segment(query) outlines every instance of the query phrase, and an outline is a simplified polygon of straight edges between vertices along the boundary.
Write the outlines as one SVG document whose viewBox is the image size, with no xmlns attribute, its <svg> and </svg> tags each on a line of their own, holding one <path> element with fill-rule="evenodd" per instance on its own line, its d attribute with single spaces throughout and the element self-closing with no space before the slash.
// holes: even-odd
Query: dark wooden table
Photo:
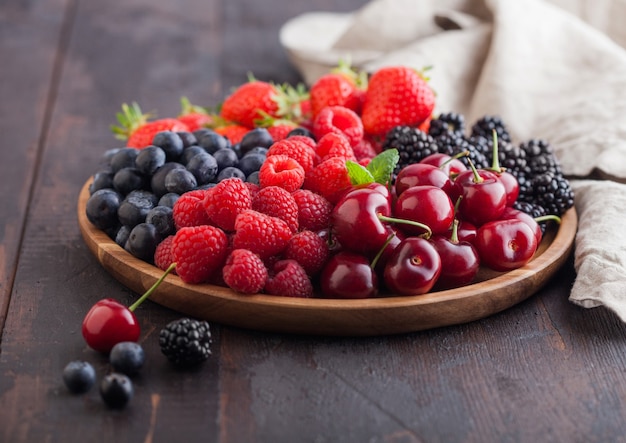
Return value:
<svg viewBox="0 0 626 443">
<path fill-rule="evenodd" d="M 107 295 L 128 304 L 138 296 L 113 279 L 87 250 L 77 226 L 76 209 L 77 195 L 105 149 L 118 146 L 108 129 L 122 102 L 136 101 L 162 115 L 175 114 L 182 94 L 206 105 L 220 101 L 232 86 L 242 83 L 250 70 L 260 79 L 296 83 L 299 78 L 279 44 L 278 29 L 289 17 L 311 10 L 352 11 L 366 2 L 362 0 L 263 0 L 94 1 L 52 0 L 33 2 L 6 0 L 0 2 L 0 177 L 2 188 L 0 195 L 0 442 L 224 442 L 561 442 L 624 441 L 626 433 L 626 337 L 624 325 L 608 310 L 582 310 L 567 301 L 575 275 L 572 260 L 538 293 L 508 311 L 468 324 L 396 336 L 369 338 L 336 338 L 271 334 L 213 324 L 214 344 L 212 359 L 194 372 L 175 371 L 160 354 L 157 337 L 160 328 L 181 315 L 148 301 L 138 311 L 148 363 L 135 381 L 136 395 L 124 411 L 107 410 L 95 389 L 83 396 L 71 396 L 62 384 L 61 371 L 74 358 L 92 361 L 100 377 L 107 369 L 106 359 L 87 348 L 80 333 L 81 320 L 91 305 Z"/>
</svg>

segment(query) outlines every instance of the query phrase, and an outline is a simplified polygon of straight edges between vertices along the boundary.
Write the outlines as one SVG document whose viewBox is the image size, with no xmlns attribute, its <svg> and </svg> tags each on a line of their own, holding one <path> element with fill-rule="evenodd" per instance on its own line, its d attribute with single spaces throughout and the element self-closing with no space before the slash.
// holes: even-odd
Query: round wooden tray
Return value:
<svg viewBox="0 0 626 443">
<path fill-rule="evenodd" d="M 404 333 L 463 323 L 483 318 L 502 311 L 528 298 L 544 285 L 566 260 L 572 248 L 577 228 L 577 216 L 573 207 L 563 217 L 559 227 L 548 230 L 534 259 L 524 267 L 505 273 L 480 271 L 480 281 L 465 287 L 417 296 L 391 296 L 372 299 L 346 300 L 314 298 L 308 299 L 288 298 L 264 294 L 242 295 L 223 287 L 205 284 L 199 285 L 185 284 L 177 275 L 168 275 L 157 290 L 151 295 L 150 300 L 186 315 L 228 325 L 258 330 L 302 334 L 346 336 L 371 336 Z M 84 241 L 103 267 L 117 280 L 139 294 L 143 293 L 162 275 L 163 271 L 131 255 L 88 221 L 85 214 L 86 203 L 89 197 L 89 179 L 80 192 L 77 208 L 79 224 Z"/>
</svg>

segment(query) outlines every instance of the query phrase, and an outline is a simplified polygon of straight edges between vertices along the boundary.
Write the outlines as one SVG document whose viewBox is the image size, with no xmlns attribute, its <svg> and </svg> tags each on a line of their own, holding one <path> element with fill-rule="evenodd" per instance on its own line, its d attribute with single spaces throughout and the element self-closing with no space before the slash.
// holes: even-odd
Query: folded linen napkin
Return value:
<svg viewBox="0 0 626 443">
<path fill-rule="evenodd" d="M 575 247 L 576 280 L 569 300 L 583 307 L 606 306 L 626 321 L 626 236 L 618 232 L 626 199 L 626 162 L 626 48 L 626 35 L 621 25 L 619 11 L 626 12 L 626 3 L 622 0 L 580 0 L 574 3 L 561 0 L 420 0 L 374 0 L 350 14 L 310 13 L 294 18 L 281 29 L 281 41 L 292 61 L 309 85 L 343 59 L 349 59 L 354 67 L 372 72 L 383 66 L 401 64 L 417 67 L 432 66 L 429 76 L 438 96 L 435 112 L 462 112 L 470 123 L 484 115 L 499 115 L 505 121 L 514 141 L 542 138 L 550 142 L 575 191 L 579 225 Z"/>
</svg>

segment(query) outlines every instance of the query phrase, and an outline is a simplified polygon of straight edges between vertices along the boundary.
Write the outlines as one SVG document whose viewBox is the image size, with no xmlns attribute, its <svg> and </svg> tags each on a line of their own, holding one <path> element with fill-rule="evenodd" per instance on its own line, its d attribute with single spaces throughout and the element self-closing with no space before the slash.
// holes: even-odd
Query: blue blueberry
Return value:
<svg viewBox="0 0 626 443">
<path fill-rule="evenodd" d="M 181 139 L 183 143 L 183 147 L 186 148 L 197 144 L 197 139 L 193 133 L 186 131 L 179 131 L 177 133 Z"/>
<path fill-rule="evenodd" d="M 197 139 L 198 145 L 204 148 L 208 153 L 212 154 L 216 151 L 220 149 L 229 148 L 231 144 L 229 140 L 220 134 L 212 130 L 208 129 L 200 129 L 194 132 Z"/>
<path fill-rule="evenodd" d="M 185 166 L 177 162 L 167 162 L 152 175 L 150 183 L 151 189 L 153 193 L 159 197 L 165 195 L 168 191 L 165 185 L 165 179 L 167 175 L 171 170 L 176 169 L 184 169 Z"/>
<path fill-rule="evenodd" d="M 191 190 L 197 187 L 197 181 L 193 174 L 186 169 L 172 169 L 165 177 L 165 187 L 168 192 L 173 192 L 178 194 L 182 194 Z"/>
<path fill-rule="evenodd" d="M 315 140 L 313 133 L 309 130 L 303 127 L 296 127 L 287 134 L 287 137 L 296 136 L 305 136 Z"/>
<path fill-rule="evenodd" d="M 246 178 L 245 174 L 239 169 L 235 167 L 227 167 L 222 170 L 219 173 L 217 177 L 217 181 L 219 182 L 225 179 L 230 178 L 240 178 L 241 180 L 245 180 Z"/>
<path fill-rule="evenodd" d="M 147 262 L 152 263 L 154 259 L 154 253 L 158 245 L 162 239 L 154 225 L 145 222 L 139 224 L 132 228 L 127 241 L 125 245 L 125 249 L 134 256 Z"/>
<path fill-rule="evenodd" d="M 183 151 L 184 147 L 182 139 L 176 132 L 170 131 L 161 131 L 153 136 L 152 144 L 161 148 L 165 153 L 168 161 L 177 161 Z"/>
<path fill-rule="evenodd" d="M 258 185 L 260 185 L 259 172 L 260 171 L 256 171 L 247 176 L 245 181 Z"/>
<path fill-rule="evenodd" d="M 259 171 L 266 158 L 266 156 L 262 154 L 255 154 L 249 153 L 244 156 L 239 162 L 237 167 L 243 172 L 245 176 L 249 176 L 252 172 Z"/>
<path fill-rule="evenodd" d="M 93 225 L 102 230 L 106 230 L 117 226 L 119 222 L 117 213 L 123 198 L 119 193 L 112 189 L 102 189 L 95 192 L 89 198 L 86 204 L 86 215 L 88 219 Z"/>
<path fill-rule="evenodd" d="M 240 143 L 240 147 L 241 155 L 245 155 L 247 152 L 256 147 L 260 147 L 269 148 L 274 142 L 273 138 L 269 132 L 266 128 L 254 128 L 245 134 L 242 138 Z"/>
<path fill-rule="evenodd" d="M 112 154 L 110 161 L 110 165 L 113 171 L 116 172 L 124 168 L 135 167 L 135 160 L 139 152 L 139 150 L 135 148 L 119 148 L 116 152 Z"/>
<path fill-rule="evenodd" d="M 120 223 L 132 228 L 140 223 L 145 222 L 147 215 L 151 209 L 155 207 L 158 201 L 157 197 L 149 191 L 136 190 L 129 193 L 120 204 L 118 211 L 118 218 Z"/>
<path fill-rule="evenodd" d="M 184 149 L 182 154 L 179 160 L 183 165 L 187 166 L 188 163 L 195 155 L 200 154 L 207 153 L 207 151 L 203 148 L 197 145 L 193 145 Z"/>
<path fill-rule="evenodd" d="M 146 176 L 134 167 L 127 167 L 117 171 L 113 177 L 113 188 L 123 195 L 130 193 L 131 191 L 145 188 L 147 184 Z"/>
<path fill-rule="evenodd" d="M 218 164 L 216 159 L 210 154 L 206 152 L 199 154 L 190 159 L 186 166 L 187 170 L 193 174 L 196 179 L 198 185 L 202 185 L 214 181 L 218 172 Z"/>
<path fill-rule="evenodd" d="M 64 382 L 69 391 L 75 394 L 81 394 L 89 391 L 96 381 L 96 374 L 94 368 L 90 363 L 83 361 L 77 361 L 79 360 L 70 362 L 66 365 L 63 371 L 62 376 Z"/>
<path fill-rule="evenodd" d="M 128 226 L 124 225 L 122 225 L 115 231 L 114 235 L 111 236 L 114 240 L 120 247 L 124 248 L 130 234 L 130 232 L 132 228 Z"/>
<path fill-rule="evenodd" d="M 100 395 L 106 405 L 111 408 L 116 409 L 121 409 L 125 407 L 132 398 L 134 393 L 134 390 L 132 382 L 128 376 L 124 374 L 114 372 L 104 376 L 100 384 Z"/>
<path fill-rule="evenodd" d="M 166 158 L 165 150 L 157 146 L 147 146 L 140 151 L 135 160 L 135 167 L 142 173 L 149 176 L 153 175 L 157 170 L 165 164 Z"/>
<path fill-rule="evenodd" d="M 180 197 L 180 195 L 176 193 L 166 193 L 160 198 L 157 204 L 157 206 L 164 206 L 168 207 L 173 208 L 175 203 Z"/>
<path fill-rule="evenodd" d="M 109 361 L 115 372 L 122 373 L 131 376 L 139 372 L 145 361 L 145 354 L 141 345 L 135 342 L 125 341 L 116 344 L 111 350 L 109 356 Z"/>
<path fill-rule="evenodd" d="M 175 233 L 175 225 L 173 217 L 173 212 L 172 208 L 165 206 L 156 206 L 150 210 L 147 215 L 145 221 L 155 226 L 159 235 L 163 238 Z"/>
<path fill-rule="evenodd" d="M 89 189 L 90 195 L 93 195 L 93 193 L 100 189 L 113 188 L 113 178 L 114 174 L 110 171 L 99 171 L 94 174 L 92 183 L 90 184 Z"/>
<path fill-rule="evenodd" d="M 219 171 L 228 167 L 236 167 L 239 161 L 239 159 L 235 151 L 229 148 L 223 148 L 225 149 L 220 149 L 213 153 L 213 156 L 217 163 Z"/>
</svg>

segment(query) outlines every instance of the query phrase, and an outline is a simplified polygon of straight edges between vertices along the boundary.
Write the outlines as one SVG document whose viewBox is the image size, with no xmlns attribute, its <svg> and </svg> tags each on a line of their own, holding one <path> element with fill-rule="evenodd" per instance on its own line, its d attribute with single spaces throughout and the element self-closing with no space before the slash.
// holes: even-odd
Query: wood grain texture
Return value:
<svg viewBox="0 0 626 443">
<path fill-rule="evenodd" d="M 47 442 L 294 442 L 499 442 L 624 441 L 626 430 L 626 330 L 616 316 L 604 309 L 584 310 L 566 301 L 575 277 L 572 255 L 538 293 L 495 315 L 468 323 L 391 336 L 359 337 L 305 336 L 249 330 L 213 323 L 213 358 L 193 372 L 174 370 L 159 352 L 156 336 L 161 327 L 181 314 L 149 300 L 137 310 L 148 363 L 135 379 L 135 396 L 125 411 L 106 410 L 95 389 L 80 397 L 68 394 L 61 382 L 62 367 L 73 358 L 92 361 L 99 377 L 110 370 L 106 358 L 86 348 L 79 328 L 86 311 L 101 297 L 113 297 L 128 305 L 139 295 L 113 278 L 91 253 L 81 235 L 76 215 L 76 200 L 104 150 L 118 145 L 108 130 L 121 103 L 134 100 L 164 116 L 177 111 L 179 96 L 186 95 L 202 104 L 214 104 L 251 71 L 263 78 L 294 82 L 299 78 L 277 43 L 279 26 L 297 13 L 316 10 L 351 11 L 366 3 L 358 0 L 228 0 L 135 0 L 26 2 L 12 0 L 0 2 L 0 53 L 4 62 L 0 71 L 0 123 L 3 161 L 0 165 L 2 246 L 0 289 L 7 309 L 0 344 L 0 441 L 14 443 Z"/>
<path fill-rule="evenodd" d="M 483 272 L 474 284 L 452 290 L 433 292 L 419 296 L 405 297 L 388 294 L 384 297 L 359 300 L 344 300 L 317 298 L 308 299 L 279 297 L 266 294 L 241 295 L 225 287 L 205 284 L 199 285 L 185 284 L 177 275 L 169 275 L 156 292 L 151 296 L 151 300 L 185 314 L 228 325 L 274 332 L 343 336 L 368 336 L 404 333 L 474 321 L 502 311 L 531 296 L 547 282 L 566 260 L 572 250 L 577 227 L 576 211 L 572 209 L 563 215 L 561 226 L 547 231 L 534 259 L 524 267 L 505 273 Z M 77 219 L 85 242 L 101 264 L 118 280 L 136 292 L 143 293 L 155 283 L 162 274 L 161 269 L 134 257 L 118 245 L 102 231 L 90 223 L 86 215 L 90 179 L 83 187 L 77 202 Z"/>
</svg>

